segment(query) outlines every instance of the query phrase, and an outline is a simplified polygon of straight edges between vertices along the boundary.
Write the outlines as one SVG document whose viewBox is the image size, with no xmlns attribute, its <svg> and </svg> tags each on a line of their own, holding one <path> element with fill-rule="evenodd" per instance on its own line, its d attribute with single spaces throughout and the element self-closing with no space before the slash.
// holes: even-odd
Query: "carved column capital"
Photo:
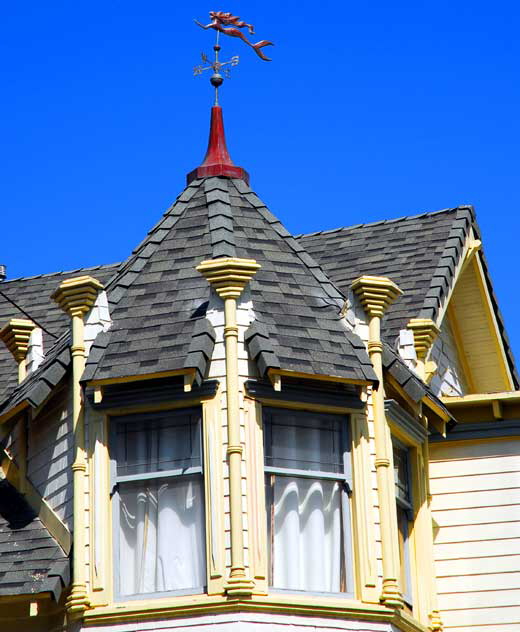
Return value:
<svg viewBox="0 0 520 632">
<path fill-rule="evenodd" d="M 72 317 L 76 316 L 81 317 L 92 308 L 95 302 L 98 294 L 103 288 L 103 285 L 96 279 L 90 276 L 80 276 L 63 281 L 52 296 L 55 302 L 67 313 Z"/>
<path fill-rule="evenodd" d="M 229 258 L 218 258 L 204 261 L 196 267 L 197 271 L 205 277 L 221 298 L 238 298 L 251 279 L 261 267 L 256 261 L 251 259 Z"/>
<path fill-rule="evenodd" d="M 352 289 L 359 299 L 369 317 L 377 317 L 381 318 L 390 304 L 400 296 L 404 292 L 392 281 L 386 277 L 381 277 L 365 275 L 355 280 L 352 284 Z"/>
</svg>

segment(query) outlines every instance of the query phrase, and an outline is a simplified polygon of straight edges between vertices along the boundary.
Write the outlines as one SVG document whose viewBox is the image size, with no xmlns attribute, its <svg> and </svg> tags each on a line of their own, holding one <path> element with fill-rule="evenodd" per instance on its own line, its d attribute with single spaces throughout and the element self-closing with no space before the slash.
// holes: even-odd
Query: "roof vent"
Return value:
<svg viewBox="0 0 520 632">
<path fill-rule="evenodd" d="M 0 265 L 0 282 L 5 280 L 6 278 L 6 266 L 1 264 Z"/>
</svg>

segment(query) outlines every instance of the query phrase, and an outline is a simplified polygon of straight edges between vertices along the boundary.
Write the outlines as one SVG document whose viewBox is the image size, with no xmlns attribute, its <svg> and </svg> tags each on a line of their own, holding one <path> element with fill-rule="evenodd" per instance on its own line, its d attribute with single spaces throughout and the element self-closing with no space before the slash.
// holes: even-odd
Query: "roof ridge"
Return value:
<svg viewBox="0 0 520 632">
<path fill-rule="evenodd" d="M 97 270 L 101 268 L 119 267 L 123 262 L 115 262 L 117 263 L 105 264 L 101 264 L 94 266 L 90 266 L 83 268 L 79 268 L 48 273 L 24 277 L 18 277 L 11 279 L 5 280 L 0 283 L 0 289 L 6 285 L 10 283 L 24 281 L 28 281 L 56 276 L 61 275 L 71 274 L 77 272 L 83 272 Z"/>
<path fill-rule="evenodd" d="M 424 212 L 419 214 L 402 216 L 395 218 L 380 220 L 378 220 L 371 222 L 338 227 L 337 228 L 294 235 L 294 239 L 298 239 L 334 233 L 346 230 L 351 230 L 359 228 L 370 227 L 378 225 L 389 224 L 413 219 L 417 219 L 456 211 L 463 209 L 473 209 L 472 205 L 459 205 L 459 206 L 432 211 Z"/>
</svg>

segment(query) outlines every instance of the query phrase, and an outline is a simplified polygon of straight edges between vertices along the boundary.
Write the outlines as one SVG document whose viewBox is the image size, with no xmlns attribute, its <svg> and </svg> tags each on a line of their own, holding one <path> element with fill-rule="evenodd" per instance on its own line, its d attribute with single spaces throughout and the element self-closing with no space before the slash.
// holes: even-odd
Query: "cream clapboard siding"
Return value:
<svg viewBox="0 0 520 632">
<path fill-rule="evenodd" d="M 27 461 L 27 474 L 29 479 L 39 492 L 45 499 L 61 520 L 70 527 L 72 520 L 72 472 L 71 468 L 73 461 L 72 402 L 66 390 L 62 390 L 48 403 L 40 414 L 29 423 Z"/>
<path fill-rule="evenodd" d="M 470 444 L 432 444 L 430 471 L 435 540 L 434 549 L 440 609 L 446 630 L 457 632 L 479 631 L 484 632 L 520 632 L 520 439 L 500 440 Z"/>
<path fill-rule="evenodd" d="M 440 333 L 434 342 L 430 354 L 429 359 L 433 361 L 437 364 L 437 372 L 433 377 L 430 384 L 432 389 L 436 394 L 444 396 L 460 396 L 466 394 L 468 391 L 455 343 L 453 333 L 447 318 L 445 318 Z"/>
</svg>

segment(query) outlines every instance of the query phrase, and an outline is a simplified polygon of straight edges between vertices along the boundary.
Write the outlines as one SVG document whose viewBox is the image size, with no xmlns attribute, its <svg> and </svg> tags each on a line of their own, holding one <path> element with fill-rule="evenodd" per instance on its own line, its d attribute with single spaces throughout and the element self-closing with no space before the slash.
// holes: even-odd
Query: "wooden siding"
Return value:
<svg viewBox="0 0 520 632">
<path fill-rule="evenodd" d="M 470 367 L 473 386 L 476 392 L 484 393 L 504 391 L 511 388 L 503 358 L 503 350 L 496 331 L 493 315 L 490 311 L 482 281 L 478 264 L 475 260 L 462 273 L 455 288 L 450 304 L 450 314 L 453 319 L 455 329 L 459 332 L 464 356 L 462 363 Z"/>
<path fill-rule="evenodd" d="M 435 541 L 434 549 L 440 608 L 446 631 L 465 632 L 476 629 L 482 632 L 509 632 L 520 630 L 520 440 L 512 439 L 471 444 L 438 444 L 430 446 L 431 458 L 430 471 Z"/>
<path fill-rule="evenodd" d="M 27 464 L 27 470 L 28 478 L 64 523 L 70 527 L 72 522 L 72 472 L 71 467 L 73 462 L 72 403 L 63 389 L 48 403 L 40 414 L 29 424 Z"/>
</svg>

